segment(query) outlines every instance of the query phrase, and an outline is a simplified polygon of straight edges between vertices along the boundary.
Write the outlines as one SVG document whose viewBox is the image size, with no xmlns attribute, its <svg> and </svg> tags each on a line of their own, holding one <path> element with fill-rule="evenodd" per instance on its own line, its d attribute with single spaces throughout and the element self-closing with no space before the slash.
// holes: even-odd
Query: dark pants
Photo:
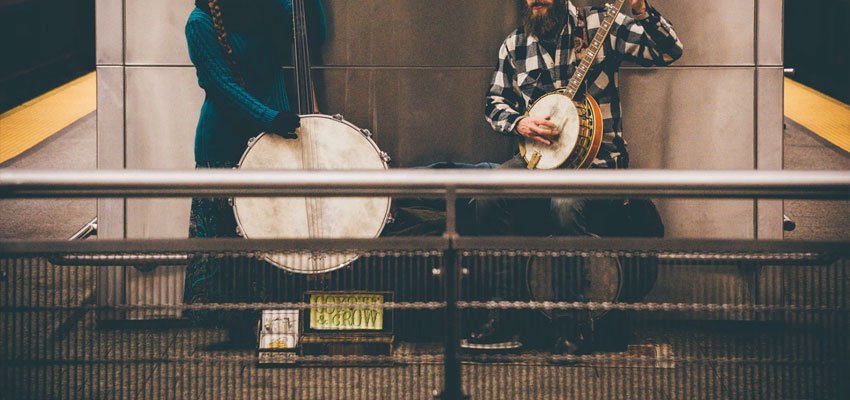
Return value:
<svg viewBox="0 0 850 400">
<path fill-rule="evenodd" d="M 276 289 L 270 282 L 276 282 L 280 280 L 282 272 L 269 264 L 256 258 L 234 255 L 210 254 L 198 254 L 186 267 L 183 298 L 184 304 L 203 303 L 247 303 L 275 301 Z M 191 208 L 189 238 L 238 238 L 237 225 L 232 207 L 227 198 L 193 198 Z M 213 310 L 203 310 L 184 313 L 193 324 L 252 328 L 259 314 L 255 311 Z M 237 163 L 228 161 L 197 163 L 196 168 L 233 168 Z"/>
<path fill-rule="evenodd" d="M 650 200 L 640 199 L 598 199 L 569 197 L 569 198 L 528 199 L 487 198 L 476 199 L 476 219 L 479 236 L 590 236 L 613 237 L 663 237 L 664 229 L 654 204 Z M 513 275 L 509 265 L 495 264 L 492 271 L 494 284 L 490 297 L 505 300 L 518 300 L 521 294 L 517 290 L 520 285 L 512 284 L 511 279 Z M 522 157 L 516 156 L 497 168 L 525 168 L 526 164 Z M 561 301 L 583 301 L 574 293 L 557 299 Z M 555 313 L 555 318 L 559 318 L 559 313 Z"/>
</svg>

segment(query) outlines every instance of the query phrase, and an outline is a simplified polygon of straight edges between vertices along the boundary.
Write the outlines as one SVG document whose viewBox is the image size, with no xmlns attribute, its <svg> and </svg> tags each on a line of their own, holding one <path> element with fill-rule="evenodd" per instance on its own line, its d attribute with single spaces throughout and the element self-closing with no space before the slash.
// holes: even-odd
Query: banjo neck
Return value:
<svg viewBox="0 0 850 400">
<path fill-rule="evenodd" d="M 624 0 L 616 0 L 614 4 L 609 6 L 604 19 L 587 49 L 584 57 L 571 78 L 566 89 L 564 91 L 566 96 L 573 100 L 576 94 L 584 81 L 589 70 L 593 62 L 596 58 L 613 25 L 614 20 L 621 11 L 626 1 Z"/>
<path fill-rule="evenodd" d="M 294 57 L 296 92 L 296 110 L 299 115 L 317 113 L 312 77 L 310 53 L 307 31 L 307 25 L 305 0 L 293 0 L 292 5 L 294 48 Z"/>
</svg>

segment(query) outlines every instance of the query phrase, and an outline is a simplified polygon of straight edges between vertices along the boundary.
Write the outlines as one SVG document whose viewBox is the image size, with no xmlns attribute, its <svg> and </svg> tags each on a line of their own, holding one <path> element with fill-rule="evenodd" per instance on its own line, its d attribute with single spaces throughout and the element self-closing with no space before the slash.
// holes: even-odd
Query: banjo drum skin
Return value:
<svg viewBox="0 0 850 400">
<path fill-rule="evenodd" d="M 390 211 L 390 197 L 334 197 L 330 198 L 308 197 L 234 197 L 233 208 L 240 235 L 246 238 L 375 238 L 382 232 Z M 353 170 L 387 169 L 388 156 L 373 142 L 368 131 L 362 130 L 338 116 L 310 114 L 301 116 L 301 126 L 297 131 L 298 139 L 286 139 L 278 135 L 263 133 L 251 140 L 239 163 L 238 169 Z M 277 253 L 261 254 L 261 258 L 278 267 L 294 273 L 313 274 L 329 272 L 346 266 L 360 257 L 353 253 Z"/>
<path fill-rule="evenodd" d="M 580 168 L 589 167 L 600 149 L 602 140 L 602 122 L 601 112 L 597 103 L 591 96 L 587 95 L 584 102 L 574 102 L 561 91 L 555 91 L 547 94 L 537 99 L 530 107 L 526 115 L 544 117 L 549 116 L 551 121 L 561 133 L 556 137 L 551 139 L 552 144 L 548 145 L 531 139 L 526 138 L 520 142 L 520 152 L 531 169 Z"/>
</svg>

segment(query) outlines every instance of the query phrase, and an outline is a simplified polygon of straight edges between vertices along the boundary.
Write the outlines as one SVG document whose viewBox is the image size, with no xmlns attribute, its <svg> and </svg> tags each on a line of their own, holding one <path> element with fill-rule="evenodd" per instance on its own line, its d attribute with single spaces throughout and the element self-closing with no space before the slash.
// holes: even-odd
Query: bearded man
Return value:
<svg viewBox="0 0 850 400">
<path fill-rule="evenodd" d="M 605 17 L 606 9 L 595 7 L 576 8 L 569 0 L 523 0 L 523 24 L 509 35 L 500 47 L 497 66 L 486 99 L 485 117 L 495 131 L 505 135 L 523 137 L 549 145 L 559 133 L 547 116 L 525 116 L 526 109 L 538 98 L 552 91 L 566 87 Z M 629 158 L 624 138 L 618 87 L 618 70 L 622 61 L 630 61 L 643 66 L 661 66 L 670 64 L 682 56 L 683 46 L 669 22 L 644 0 L 626 0 L 631 12 L 626 9 L 616 17 L 611 29 L 575 98 L 590 94 L 599 104 L 603 128 L 603 143 L 590 168 L 627 168 Z M 479 235 L 588 236 L 663 236 L 663 227 L 653 204 L 647 200 L 558 198 L 554 199 L 477 199 L 478 231 Z M 576 354 L 588 352 L 592 346 L 579 318 L 563 313 L 555 321 L 557 338 L 554 349 L 558 352 Z M 495 348 L 512 347 L 511 327 L 494 310 L 479 329 L 475 329 L 464 343 L 468 345 L 491 345 Z M 498 300 L 517 300 L 516 286 L 509 282 L 511 274 L 506 265 L 493 269 L 495 285 L 491 297 Z M 527 162 L 518 154 L 499 168 L 526 168 Z"/>
</svg>

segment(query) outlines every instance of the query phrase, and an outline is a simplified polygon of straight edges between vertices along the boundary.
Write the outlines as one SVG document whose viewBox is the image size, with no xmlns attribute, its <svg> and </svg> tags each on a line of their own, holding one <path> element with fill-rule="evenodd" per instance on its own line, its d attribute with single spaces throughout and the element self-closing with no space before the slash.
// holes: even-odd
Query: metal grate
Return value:
<svg viewBox="0 0 850 400">
<path fill-rule="evenodd" d="M 365 247 L 346 247 L 363 255 L 351 266 L 320 276 L 304 276 L 268 269 L 254 256 L 270 249 L 315 251 L 324 244 L 265 241 L 133 241 L 0 243 L 0 267 L 8 276 L 0 285 L 0 391 L 15 398 L 179 398 L 430 399 L 457 381 L 465 394 L 475 399 L 649 398 L 847 398 L 850 372 L 848 333 L 850 273 L 846 244 L 730 241 L 499 239 L 481 239 L 375 241 Z M 185 313 L 216 310 L 243 313 L 270 308 L 319 309 L 303 300 L 307 291 L 393 291 L 394 298 L 378 308 L 393 312 L 395 338 L 392 355 L 294 355 L 294 365 L 260 366 L 256 349 L 227 342 L 228 330 L 219 325 L 187 323 Z M 182 262 L 204 256 L 219 259 L 232 271 L 227 281 L 235 287 L 263 281 L 267 301 L 185 305 L 177 298 L 155 294 L 182 291 L 158 286 L 162 281 L 141 279 L 113 294 L 110 280 L 98 280 L 98 272 L 109 270 L 146 276 L 159 273 L 183 275 Z M 524 346 L 513 353 L 452 353 L 458 343 L 447 342 L 445 334 L 455 328 L 462 337 L 491 309 L 503 310 Z M 552 354 L 552 313 L 558 310 L 591 316 L 597 349 L 581 356 Z M 458 319 L 447 322 L 445 288 L 453 265 L 459 278 Z M 492 299 L 500 278 L 512 287 L 515 298 Z M 594 289 L 576 295 L 579 280 Z M 166 258 L 176 265 L 156 265 Z M 621 282 L 611 289 L 615 275 Z M 135 266 L 114 266 L 128 261 Z"/>
</svg>

